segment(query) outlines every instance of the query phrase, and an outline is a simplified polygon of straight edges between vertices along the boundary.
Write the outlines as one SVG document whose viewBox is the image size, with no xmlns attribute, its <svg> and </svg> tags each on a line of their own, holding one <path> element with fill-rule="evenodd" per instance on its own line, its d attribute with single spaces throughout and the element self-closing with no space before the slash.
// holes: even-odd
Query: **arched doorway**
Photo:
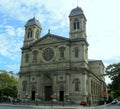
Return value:
<svg viewBox="0 0 120 109">
<path fill-rule="evenodd" d="M 53 92 L 52 85 L 52 80 L 50 76 L 46 76 L 46 74 L 43 79 L 44 81 L 43 85 L 44 89 L 44 100 L 47 101 L 51 101 L 51 96 Z"/>
<path fill-rule="evenodd" d="M 64 101 L 64 85 L 61 84 L 59 87 L 59 99 L 60 101 Z"/>
<path fill-rule="evenodd" d="M 36 89 L 36 87 L 34 86 L 32 86 L 31 93 L 31 100 L 34 101 L 35 101 Z"/>
<path fill-rule="evenodd" d="M 52 86 L 45 86 L 45 101 L 51 101 L 52 90 Z"/>
</svg>

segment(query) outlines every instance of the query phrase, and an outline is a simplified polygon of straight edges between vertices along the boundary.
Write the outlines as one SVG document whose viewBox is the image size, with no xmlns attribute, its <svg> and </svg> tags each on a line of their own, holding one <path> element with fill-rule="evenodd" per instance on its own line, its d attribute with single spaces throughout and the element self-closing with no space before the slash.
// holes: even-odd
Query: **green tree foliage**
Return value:
<svg viewBox="0 0 120 109">
<path fill-rule="evenodd" d="M 2 73 L 0 73 L 0 97 L 3 96 L 1 97 L 6 97 L 10 96 L 16 98 L 17 97 L 18 87 L 18 81 L 14 76 L 10 75 L 9 74 L 7 71 L 2 71 Z"/>
<path fill-rule="evenodd" d="M 120 97 L 120 63 L 116 63 L 118 64 L 114 64 L 107 66 L 106 70 L 106 74 L 111 78 L 112 82 L 113 83 L 109 84 L 109 87 L 111 91 L 112 92 L 114 97 L 117 98 L 115 97 Z"/>
</svg>

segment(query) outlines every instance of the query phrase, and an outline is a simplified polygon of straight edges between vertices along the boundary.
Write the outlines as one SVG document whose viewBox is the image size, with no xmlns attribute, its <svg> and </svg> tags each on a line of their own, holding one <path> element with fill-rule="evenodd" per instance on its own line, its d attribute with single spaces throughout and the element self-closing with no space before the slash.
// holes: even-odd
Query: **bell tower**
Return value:
<svg viewBox="0 0 120 109">
<path fill-rule="evenodd" d="M 24 47 L 27 46 L 31 45 L 32 43 L 39 39 L 41 35 L 41 31 L 42 29 L 39 21 L 34 17 L 32 19 L 28 20 L 26 24 L 25 25 L 25 30 L 24 43 L 23 47 L 24 45 Z"/>
<path fill-rule="evenodd" d="M 76 8 L 72 9 L 69 16 L 70 26 L 70 39 L 82 39 L 80 38 L 86 39 L 86 18 L 84 14 L 82 9 L 81 8 L 77 6 Z"/>
<path fill-rule="evenodd" d="M 73 61 L 77 62 L 78 60 L 79 62 L 82 65 L 77 67 L 81 67 L 81 66 L 85 68 L 88 68 L 88 47 L 89 45 L 87 41 L 86 28 L 86 21 L 87 21 L 82 9 L 81 8 L 77 6 L 76 8 L 72 9 L 69 15 L 70 29 L 69 35 L 71 42 L 71 44 L 74 44 L 70 47 L 72 48 L 74 52 L 74 57 L 72 53 L 71 55 L 72 62 Z M 76 68 L 76 65 L 75 66 Z"/>
</svg>

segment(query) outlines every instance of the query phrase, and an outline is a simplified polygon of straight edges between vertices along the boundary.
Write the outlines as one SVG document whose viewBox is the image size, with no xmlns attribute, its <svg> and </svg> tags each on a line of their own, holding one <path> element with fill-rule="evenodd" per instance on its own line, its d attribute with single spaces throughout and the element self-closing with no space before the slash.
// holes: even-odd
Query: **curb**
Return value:
<svg viewBox="0 0 120 109">
<path fill-rule="evenodd" d="M 46 109 L 94 109 L 101 108 L 101 109 L 106 107 L 106 106 L 110 105 L 110 104 L 99 106 L 94 107 L 90 107 L 76 106 L 77 107 L 73 106 L 75 107 L 69 106 L 51 106 L 53 107 L 49 106 L 43 106 L 29 105 L 25 105 L 11 104 L 7 104 L 3 103 L 5 104 L 0 104 L 0 106 L 5 106 L 18 107 L 29 107 L 33 108 L 31 107 L 35 108 L 39 109 L 37 108 L 41 109 L 39 108 Z"/>
</svg>

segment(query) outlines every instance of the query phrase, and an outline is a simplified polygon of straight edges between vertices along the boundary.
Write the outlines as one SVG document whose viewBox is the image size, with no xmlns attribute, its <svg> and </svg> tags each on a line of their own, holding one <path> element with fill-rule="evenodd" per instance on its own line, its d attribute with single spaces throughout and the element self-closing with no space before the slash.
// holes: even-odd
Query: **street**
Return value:
<svg viewBox="0 0 120 109">
<path fill-rule="evenodd" d="M 44 106 L 41 107 L 37 106 L 39 107 L 35 106 L 37 107 L 23 106 L 18 106 L 12 105 L 14 106 L 10 105 L 0 105 L 0 109 L 49 109 L 47 108 L 51 109 L 49 108 L 53 109 L 57 109 L 54 107 L 50 108 L 52 107 L 46 107 L 48 106 L 44 107 Z M 76 107 L 76 109 L 120 109 L 120 105 L 110 105 L 105 108 L 101 107 L 102 108 L 98 107 L 96 108 L 90 107 Z M 64 109 L 67 108 L 65 109 L 69 109 L 69 107 L 66 107 L 65 105 Z M 59 106 L 59 108 L 57 107 L 59 109 L 61 108 Z M 75 107 L 73 107 L 73 109 L 75 109 Z M 71 106 L 70 109 L 72 109 L 72 108 Z M 63 108 L 62 106 L 61 109 Z"/>
<path fill-rule="evenodd" d="M 106 108 L 107 109 L 120 109 L 120 105 L 111 105 Z"/>
<path fill-rule="evenodd" d="M 35 109 L 37 108 L 28 107 L 24 106 L 26 107 L 20 106 L 21 107 L 15 106 L 7 106 L 3 105 L 5 106 L 1 105 L 0 104 L 0 109 Z"/>
</svg>

